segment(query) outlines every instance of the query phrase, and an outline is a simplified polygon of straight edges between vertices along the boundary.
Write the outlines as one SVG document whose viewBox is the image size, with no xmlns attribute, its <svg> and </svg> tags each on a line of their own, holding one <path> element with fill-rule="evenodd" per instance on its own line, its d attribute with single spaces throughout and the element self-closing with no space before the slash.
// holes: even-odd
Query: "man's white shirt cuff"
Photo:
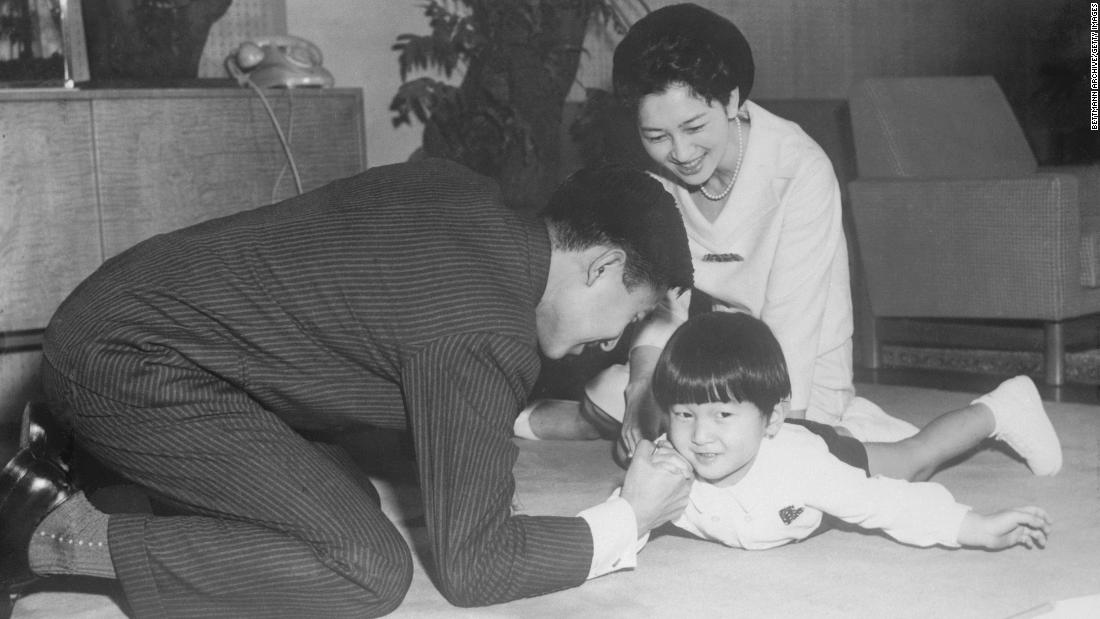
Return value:
<svg viewBox="0 0 1100 619">
<path fill-rule="evenodd" d="M 637 567 L 637 553 L 640 547 L 637 531 L 636 515 L 629 503 L 616 493 L 605 502 L 582 511 L 578 515 L 586 520 L 591 530 L 593 541 L 593 555 L 589 573 L 586 578 L 591 579 L 615 571 Z"/>
</svg>

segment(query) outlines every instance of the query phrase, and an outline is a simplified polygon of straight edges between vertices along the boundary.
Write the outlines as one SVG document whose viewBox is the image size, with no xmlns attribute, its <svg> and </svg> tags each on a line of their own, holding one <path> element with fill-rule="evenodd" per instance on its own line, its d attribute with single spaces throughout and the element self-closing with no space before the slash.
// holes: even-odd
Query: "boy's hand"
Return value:
<svg viewBox="0 0 1100 619">
<path fill-rule="evenodd" d="M 1045 546 L 1052 522 L 1049 516 L 1043 509 L 1033 506 L 1027 506 L 1009 509 L 985 515 L 972 511 L 968 512 L 960 528 L 958 540 L 961 545 L 979 547 L 998 550 L 1020 545 L 1030 548 L 1041 548 Z"/>
<path fill-rule="evenodd" d="M 686 506 L 691 484 L 691 466 L 670 447 L 659 448 L 649 441 L 643 439 L 638 445 L 625 477 L 620 496 L 628 502 L 634 510 L 637 521 L 639 536 L 679 516 Z"/>
<path fill-rule="evenodd" d="M 652 460 L 653 464 L 672 474 L 679 475 L 691 481 L 694 477 L 694 472 L 690 463 L 677 452 L 671 443 L 667 439 L 662 437 L 655 442 L 655 449 L 652 456 Z"/>
</svg>

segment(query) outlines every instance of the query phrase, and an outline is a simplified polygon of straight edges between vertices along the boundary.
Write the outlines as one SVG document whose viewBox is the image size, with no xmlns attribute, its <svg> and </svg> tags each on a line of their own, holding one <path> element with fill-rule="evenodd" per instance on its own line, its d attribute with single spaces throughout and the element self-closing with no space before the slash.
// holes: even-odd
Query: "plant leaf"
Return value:
<svg viewBox="0 0 1100 619">
<path fill-rule="evenodd" d="M 388 109 L 396 113 L 392 121 L 394 128 L 403 124 L 412 124 L 412 117 L 422 123 L 426 123 L 437 114 L 448 115 L 462 107 L 461 93 L 458 88 L 431 78 L 423 77 L 401 84 Z"/>
</svg>

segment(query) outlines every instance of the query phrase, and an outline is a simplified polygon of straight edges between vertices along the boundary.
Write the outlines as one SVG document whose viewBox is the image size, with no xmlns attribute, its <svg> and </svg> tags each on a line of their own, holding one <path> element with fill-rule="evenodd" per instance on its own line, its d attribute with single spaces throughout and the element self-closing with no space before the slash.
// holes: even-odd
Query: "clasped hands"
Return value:
<svg viewBox="0 0 1100 619">
<path fill-rule="evenodd" d="M 672 446 L 667 440 L 659 439 L 657 443 L 645 439 L 637 443 L 620 494 L 634 509 L 638 526 L 638 534 L 642 535 L 659 526 L 678 517 L 686 506 L 694 474 L 691 466 Z"/>
</svg>

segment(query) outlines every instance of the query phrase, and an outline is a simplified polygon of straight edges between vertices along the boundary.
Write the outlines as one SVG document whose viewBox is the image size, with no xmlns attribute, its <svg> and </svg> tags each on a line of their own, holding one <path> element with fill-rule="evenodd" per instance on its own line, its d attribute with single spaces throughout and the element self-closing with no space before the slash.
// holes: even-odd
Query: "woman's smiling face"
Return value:
<svg viewBox="0 0 1100 619">
<path fill-rule="evenodd" d="M 724 161 L 731 156 L 737 158 L 736 148 L 730 149 L 731 136 L 730 119 L 736 111 L 738 97 L 736 89 L 732 94 L 730 106 L 725 106 L 718 100 L 708 102 L 693 93 L 687 85 L 676 84 L 664 91 L 644 96 L 638 104 L 638 130 L 645 150 L 653 160 L 689 186 L 699 186 L 708 180 L 721 164 L 731 169 L 736 161 Z"/>
<path fill-rule="evenodd" d="M 717 402 L 702 404 L 676 404 L 670 408 L 668 438 L 678 452 L 692 465 L 697 478 L 717 486 L 729 486 L 735 484 L 745 476 L 755 459 L 761 443 L 767 435 L 773 415 L 764 415 L 752 402 Z"/>
</svg>

